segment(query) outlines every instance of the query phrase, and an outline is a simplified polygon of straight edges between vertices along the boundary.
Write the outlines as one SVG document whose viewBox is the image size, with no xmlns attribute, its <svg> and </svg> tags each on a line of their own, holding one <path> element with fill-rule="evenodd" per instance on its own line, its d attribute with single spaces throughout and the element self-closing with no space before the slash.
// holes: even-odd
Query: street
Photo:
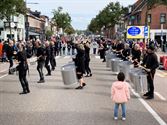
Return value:
<svg viewBox="0 0 167 125">
<path fill-rule="evenodd" d="M 166 99 L 167 99 L 166 83 L 167 77 L 164 71 L 157 71 L 155 82 L 155 91 L 157 92 L 155 95 L 155 99 L 147 101 L 134 92 L 131 92 L 131 98 L 127 105 L 127 117 L 126 121 L 121 121 L 121 109 L 119 115 L 119 120 L 115 121 L 113 118 L 114 103 L 111 100 L 110 95 L 110 88 L 113 82 L 117 80 L 115 75 L 108 69 L 106 68 L 106 64 L 101 62 L 101 60 L 96 56 L 92 55 L 91 62 L 91 67 L 93 75 L 92 77 L 86 77 L 84 78 L 87 84 L 87 86 L 82 90 L 77 90 L 73 89 L 78 85 L 64 86 L 62 81 L 61 72 L 61 66 L 71 61 L 71 56 L 62 56 L 57 59 L 57 65 L 56 70 L 52 72 L 52 76 L 45 77 L 46 82 L 41 84 L 37 83 L 39 79 L 38 73 L 36 69 L 36 65 L 30 65 L 30 72 L 27 78 L 29 82 L 30 88 L 30 94 L 23 95 L 19 95 L 19 92 L 21 92 L 21 86 L 17 75 L 6 75 L 7 71 L 4 70 L 8 68 L 8 64 L 1 64 L 0 75 L 0 124 L 3 125 L 124 125 L 166 125 L 167 121 L 167 103 Z M 45 75 L 47 71 L 44 69 Z M 162 96 L 163 98 L 159 97 Z"/>
</svg>

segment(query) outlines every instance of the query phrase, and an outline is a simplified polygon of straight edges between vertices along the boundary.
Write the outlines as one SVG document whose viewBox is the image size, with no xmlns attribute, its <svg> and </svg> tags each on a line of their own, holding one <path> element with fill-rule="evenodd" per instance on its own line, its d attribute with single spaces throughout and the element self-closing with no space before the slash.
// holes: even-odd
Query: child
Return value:
<svg viewBox="0 0 167 125">
<path fill-rule="evenodd" d="M 130 100 L 130 95 L 128 83 L 124 82 L 125 78 L 125 77 L 124 73 L 120 72 L 117 77 L 118 81 L 117 81 L 112 84 L 111 91 L 111 97 L 113 101 L 114 103 L 115 101 L 114 114 L 114 119 L 117 120 L 118 118 L 118 109 L 120 104 L 121 104 L 122 110 L 122 120 L 126 120 L 126 107 L 125 103 L 128 102 L 129 98 Z"/>
</svg>

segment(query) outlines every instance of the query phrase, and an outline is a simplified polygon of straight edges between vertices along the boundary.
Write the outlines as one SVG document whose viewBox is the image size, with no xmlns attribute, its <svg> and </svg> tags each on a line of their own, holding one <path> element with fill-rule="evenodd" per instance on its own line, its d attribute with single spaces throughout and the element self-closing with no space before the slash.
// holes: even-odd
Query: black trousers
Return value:
<svg viewBox="0 0 167 125">
<path fill-rule="evenodd" d="M 29 92 L 29 87 L 28 82 L 26 77 L 27 73 L 27 70 L 20 70 L 19 73 L 19 79 L 24 93 L 25 92 Z"/>
<path fill-rule="evenodd" d="M 87 74 L 91 74 L 91 70 L 89 66 L 90 60 L 86 60 L 85 63 L 85 71 Z"/>
<path fill-rule="evenodd" d="M 13 58 L 11 57 L 9 58 L 8 59 L 10 64 L 9 68 L 10 69 L 11 67 L 13 67 Z M 10 71 L 11 70 L 9 70 L 9 75 L 10 74 L 12 74 Z"/>
<path fill-rule="evenodd" d="M 37 62 L 37 71 L 39 72 L 40 80 L 44 80 L 43 68 L 45 63 L 45 61 L 43 59 L 41 62 L 41 60 Z"/>
<path fill-rule="evenodd" d="M 154 96 L 154 81 L 155 69 L 153 72 L 152 70 L 149 74 L 148 72 L 147 78 L 148 88 L 148 92 L 149 96 Z"/>
<path fill-rule="evenodd" d="M 50 59 L 50 62 L 52 69 L 55 69 L 56 65 L 56 61 L 54 56 L 53 55 Z"/>
<path fill-rule="evenodd" d="M 51 74 L 51 71 L 49 63 L 50 62 L 50 58 L 46 58 L 45 62 L 45 66 L 47 70 L 48 74 Z"/>
</svg>

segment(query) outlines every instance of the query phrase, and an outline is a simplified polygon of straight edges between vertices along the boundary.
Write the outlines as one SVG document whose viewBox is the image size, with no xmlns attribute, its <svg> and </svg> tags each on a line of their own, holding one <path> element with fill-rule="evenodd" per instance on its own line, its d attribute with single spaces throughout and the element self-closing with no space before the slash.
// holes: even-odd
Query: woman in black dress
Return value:
<svg viewBox="0 0 167 125">
<path fill-rule="evenodd" d="M 76 68 L 76 72 L 77 76 L 78 79 L 80 84 L 76 89 L 81 89 L 86 85 L 83 79 L 83 75 L 85 72 L 85 61 L 84 63 L 85 57 L 85 49 L 83 44 L 77 44 L 76 46 L 77 54 L 75 60 L 74 58 Z"/>
</svg>

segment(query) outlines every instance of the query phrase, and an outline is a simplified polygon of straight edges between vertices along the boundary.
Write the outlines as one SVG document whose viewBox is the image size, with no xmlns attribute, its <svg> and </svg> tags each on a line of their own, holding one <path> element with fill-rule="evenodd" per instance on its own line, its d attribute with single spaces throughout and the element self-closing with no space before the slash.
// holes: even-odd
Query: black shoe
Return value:
<svg viewBox="0 0 167 125">
<path fill-rule="evenodd" d="M 149 95 L 148 91 L 147 93 L 142 96 L 149 96 Z"/>
<path fill-rule="evenodd" d="M 145 99 L 149 100 L 150 99 L 154 99 L 154 96 L 149 96 L 146 98 Z"/>
<path fill-rule="evenodd" d="M 44 76 L 51 76 L 51 74 L 49 73 Z"/>
<path fill-rule="evenodd" d="M 18 94 L 21 94 L 19 95 L 26 94 L 28 93 L 24 91 Z"/>
<path fill-rule="evenodd" d="M 88 73 L 85 77 L 89 77 Z"/>
<path fill-rule="evenodd" d="M 54 69 L 56 68 L 52 68 L 52 71 L 56 70 Z"/>
<path fill-rule="evenodd" d="M 30 90 L 27 90 L 27 93 L 30 93 Z"/>
<path fill-rule="evenodd" d="M 36 83 L 44 83 L 46 81 L 44 80 L 40 80 Z"/>
<path fill-rule="evenodd" d="M 84 86 L 82 87 L 86 86 L 86 83 L 81 84 Z"/>
<path fill-rule="evenodd" d="M 83 86 L 77 86 L 79 87 L 75 88 L 76 89 L 83 89 Z"/>
<path fill-rule="evenodd" d="M 92 77 L 92 74 L 90 74 L 90 77 Z"/>
</svg>

